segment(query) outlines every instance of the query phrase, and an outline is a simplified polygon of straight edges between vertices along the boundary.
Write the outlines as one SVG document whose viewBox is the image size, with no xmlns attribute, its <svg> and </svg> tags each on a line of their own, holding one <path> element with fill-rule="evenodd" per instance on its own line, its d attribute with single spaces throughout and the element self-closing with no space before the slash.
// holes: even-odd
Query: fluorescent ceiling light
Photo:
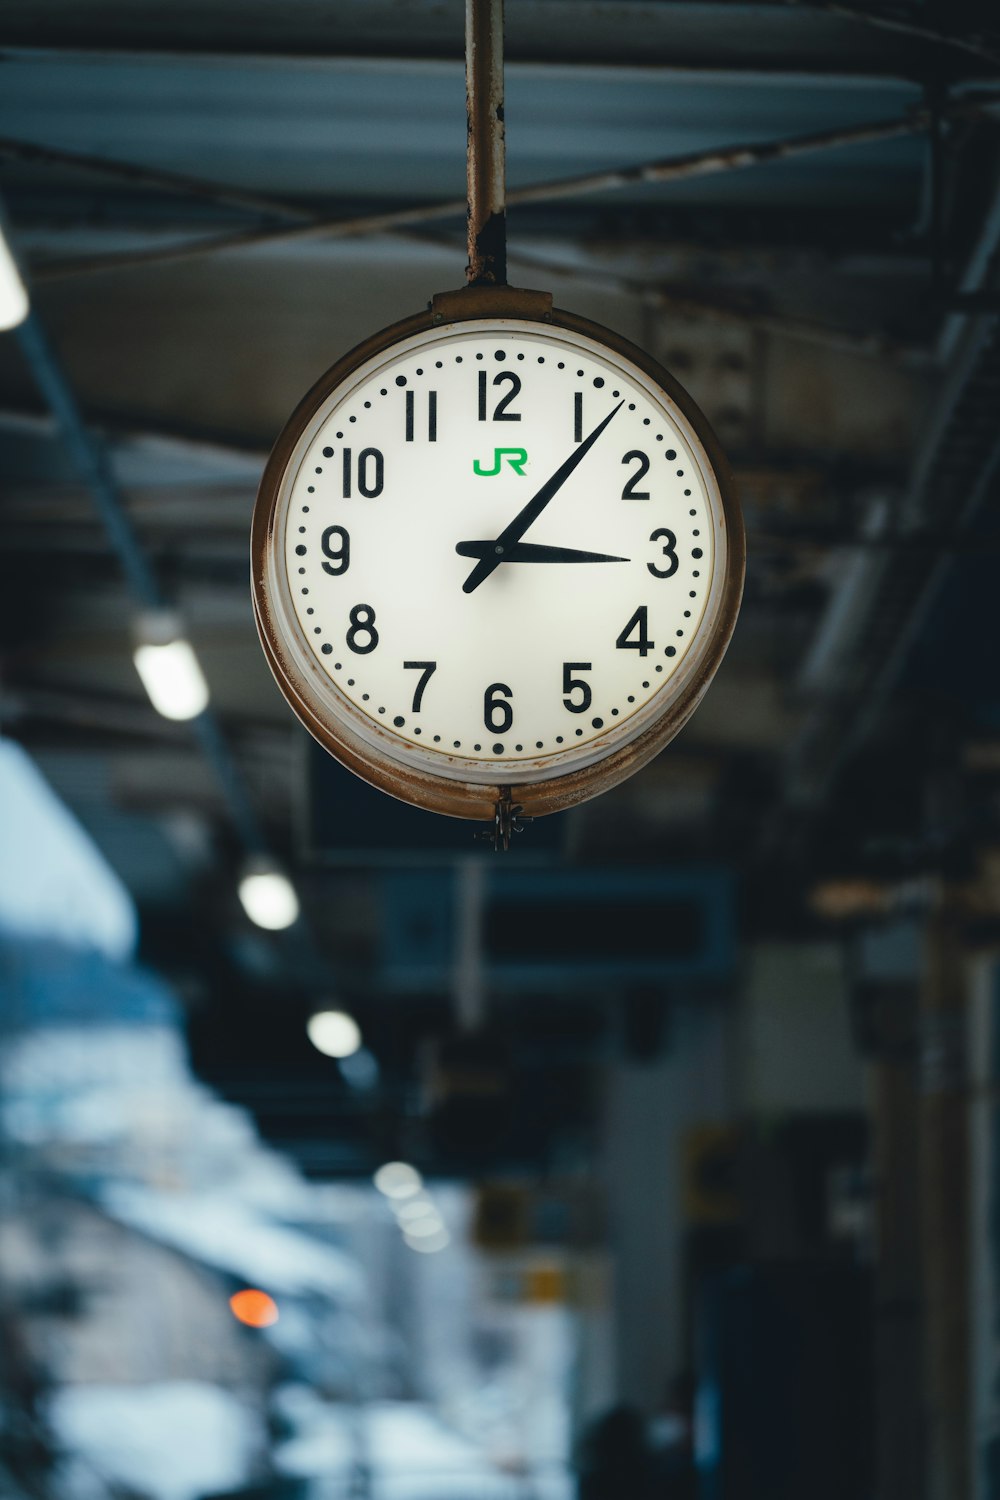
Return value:
<svg viewBox="0 0 1000 1500">
<path fill-rule="evenodd" d="M 0 222 L 0 331 L 10 330 L 23 322 L 29 311 L 28 294 Z"/>
<path fill-rule="evenodd" d="M 355 1019 L 345 1012 L 336 1010 L 323 1010 L 312 1015 L 307 1022 L 307 1033 L 314 1047 L 326 1056 L 339 1059 L 350 1057 L 360 1049 L 362 1037 L 360 1029 Z"/>
<path fill-rule="evenodd" d="M 374 1184 L 379 1192 L 392 1199 L 400 1199 L 413 1197 L 422 1190 L 423 1181 L 419 1172 L 406 1162 L 389 1162 L 380 1167 L 374 1175 Z"/>
<path fill-rule="evenodd" d="M 208 706 L 209 690 L 196 656 L 188 640 L 184 637 L 179 619 L 168 611 L 141 616 L 137 626 L 138 643 L 134 652 L 134 662 L 147 693 L 155 709 L 165 718 L 176 721 L 194 718 Z"/>
<path fill-rule="evenodd" d="M 209 700 L 208 688 L 193 649 L 188 641 L 182 638 L 161 646 L 146 645 L 137 647 L 134 654 L 135 665 L 154 708 L 165 718 L 178 721 L 194 718 L 206 708 Z"/>
<path fill-rule="evenodd" d="M 265 861 L 253 861 L 247 868 L 239 883 L 238 892 L 241 903 L 248 917 L 257 925 L 268 930 L 281 930 L 290 926 L 297 920 L 300 908 L 295 889 L 287 876 L 276 867 Z"/>
</svg>

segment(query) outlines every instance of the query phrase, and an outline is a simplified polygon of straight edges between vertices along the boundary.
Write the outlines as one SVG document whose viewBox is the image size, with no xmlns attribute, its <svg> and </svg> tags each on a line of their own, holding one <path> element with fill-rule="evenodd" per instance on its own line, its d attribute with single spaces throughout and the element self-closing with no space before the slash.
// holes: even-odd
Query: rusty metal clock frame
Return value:
<svg viewBox="0 0 1000 1500">
<path fill-rule="evenodd" d="M 323 376 L 301 402 L 277 440 L 262 477 L 253 518 L 251 544 L 252 588 L 255 617 L 266 658 L 288 703 L 309 732 L 346 767 L 385 792 L 430 811 L 472 820 L 496 821 L 513 800 L 527 818 L 567 809 L 609 789 L 649 762 L 683 727 L 707 690 L 730 640 L 740 606 L 745 566 L 743 523 L 726 460 L 706 419 L 681 386 L 645 352 L 613 332 L 579 316 L 553 308 L 550 294 L 498 285 L 474 285 L 436 297 L 427 311 L 383 329 L 348 353 Z M 452 756 L 448 775 L 437 775 L 409 761 L 406 744 L 371 723 L 344 695 L 336 716 L 328 708 L 330 690 L 317 663 L 307 663 L 286 638 L 275 598 L 280 569 L 278 511 L 281 486 L 300 439 L 320 406 L 364 364 L 411 336 L 497 318 L 530 322 L 588 337 L 636 367 L 676 405 L 701 446 L 716 481 L 721 507 L 716 567 L 721 571 L 714 610 L 675 677 L 661 691 L 665 706 L 631 738 L 620 740 L 592 764 L 511 784 L 498 778 L 494 784 L 457 779 Z"/>
</svg>

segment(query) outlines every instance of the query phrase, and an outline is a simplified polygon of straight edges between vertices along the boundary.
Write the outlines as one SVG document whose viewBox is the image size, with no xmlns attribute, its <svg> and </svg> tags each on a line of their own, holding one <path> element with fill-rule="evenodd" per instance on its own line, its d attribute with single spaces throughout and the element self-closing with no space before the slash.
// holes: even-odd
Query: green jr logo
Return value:
<svg viewBox="0 0 1000 1500">
<path fill-rule="evenodd" d="M 484 477 L 493 477 L 499 474 L 504 459 L 518 475 L 524 476 L 524 467 L 528 459 L 527 451 L 521 448 L 495 448 L 494 453 L 494 465 L 491 469 L 482 467 L 479 460 L 473 460 L 473 470 L 476 475 Z"/>
</svg>

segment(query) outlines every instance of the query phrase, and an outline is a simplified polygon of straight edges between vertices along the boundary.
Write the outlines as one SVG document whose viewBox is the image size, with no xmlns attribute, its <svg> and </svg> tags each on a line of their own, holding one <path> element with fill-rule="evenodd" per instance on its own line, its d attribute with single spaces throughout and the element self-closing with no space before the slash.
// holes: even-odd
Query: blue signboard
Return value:
<svg viewBox="0 0 1000 1500">
<path fill-rule="evenodd" d="M 732 878 L 717 869 L 571 869 L 531 870 L 496 867 L 484 871 L 479 926 L 484 979 L 493 986 L 520 988 L 593 988 L 618 983 L 719 979 L 731 972 L 735 944 Z M 448 988 L 457 959 L 457 916 L 462 870 L 396 872 L 384 878 L 383 978 L 391 988 L 417 990 Z"/>
</svg>

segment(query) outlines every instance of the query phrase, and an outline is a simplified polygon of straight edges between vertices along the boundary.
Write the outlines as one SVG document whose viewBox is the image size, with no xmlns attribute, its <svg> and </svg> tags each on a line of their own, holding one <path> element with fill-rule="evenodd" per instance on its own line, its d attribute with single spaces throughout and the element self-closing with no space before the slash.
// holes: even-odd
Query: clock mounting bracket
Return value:
<svg viewBox="0 0 1000 1500">
<path fill-rule="evenodd" d="M 502 285 L 474 285 L 470 284 L 457 290 L 436 294 L 430 304 L 431 319 L 434 325 L 467 320 L 494 317 L 506 317 L 551 323 L 553 315 L 553 299 L 551 293 Z"/>
<path fill-rule="evenodd" d="M 495 804 L 493 827 L 476 835 L 481 840 L 490 844 L 495 852 L 506 852 L 510 849 L 513 835 L 522 832 L 534 819 L 523 815 L 523 806 L 512 801 L 512 789 L 508 786 L 500 786 L 498 790 L 500 794 Z"/>
</svg>

